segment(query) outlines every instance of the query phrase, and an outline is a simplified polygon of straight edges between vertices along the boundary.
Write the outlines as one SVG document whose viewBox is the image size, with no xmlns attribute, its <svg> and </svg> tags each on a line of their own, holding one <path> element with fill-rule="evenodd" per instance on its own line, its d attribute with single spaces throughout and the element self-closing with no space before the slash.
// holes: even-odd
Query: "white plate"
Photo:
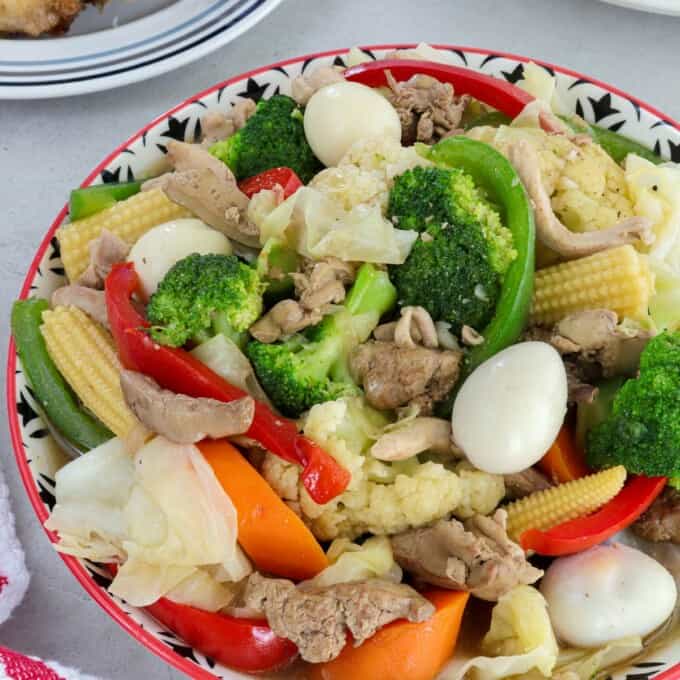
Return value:
<svg viewBox="0 0 680 680">
<path fill-rule="evenodd" d="M 669 15 L 680 16 L 680 0 L 602 0 L 605 2 L 627 8 L 641 11 Z"/>
<path fill-rule="evenodd" d="M 128 0 L 112 0 L 102 12 L 93 7 L 86 9 L 76 20 L 66 36 L 41 39 L 0 39 L 0 99 L 24 99 L 62 97 L 113 88 L 152 77 L 186 64 L 229 42 L 250 28 L 279 4 L 282 0 L 141 0 L 133 3 Z"/>
</svg>

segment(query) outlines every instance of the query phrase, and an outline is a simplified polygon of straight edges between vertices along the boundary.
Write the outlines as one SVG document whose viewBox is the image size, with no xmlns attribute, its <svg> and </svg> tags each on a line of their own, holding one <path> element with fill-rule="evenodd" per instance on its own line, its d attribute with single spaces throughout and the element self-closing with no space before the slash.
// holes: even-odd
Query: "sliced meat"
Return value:
<svg viewBox="0 0 680 680">
<path fill-rule="evenodd" d="M 324 314 L 318 310 L 305 310 L 298 301 L 290 299 L 278 303 L 249 328 L 249 332 L 257 340 L 264 343 L 272 343 L 282 338 L 293 334 L 307 327 L 315 325 L 320 322 Z"/>
<path fill-rule="evenodd" d="M 649 508 L 631 527 L 636 534 L 649 541 L 656 542 L 669 541 L 680 545 L 680 492 L 671 487 L 666 487 L 662 493 Z"/>
<path fill-rule="evenodd" d="M 430 76 L 417 74 L 405 82 L 397 82 L 389 70 L 385 72 L 390 90 L 387 96 L 399 115 L 402 128 L 402 144 L 410 145 L 417 141 L 429 144 L 457 132 L 464 112 L 470 99 L 467 95 L 456 97 L 451 83 L 442 83 Z"/>
<path fill-rule="evenodd" d="M 244 595 L 244 603 L 246 607 L 264 612 L 270 626 L 277 635 L 291 640 L 297 645 L 302 659 L 312 663 L 319 663 L 331 660 L 339 655 L 347 641 L 347 632 L 351 633 L 356 647 L 388 623 L 403 618 L 413 622 L 421 622 L 431 617 L 435 611 L 433 605 L 409 586 L 379 579 L 339 584 L 323 588 L 298 588 L 290 581 L 282 579 L 271 579 L 254 572 L 249 578 Z"/>
<path fill-rule="evenodd" d="M 512 500 L 520 499 L 535 492 L 550 488 L 552 484 L 546 475 L 532 467 L 518 473 L 504 475 L 504 481 L 506 492 L 506 497 Z"/>
<path fill-rule="evenodd" d="M 437 328 L 430 315 L 425 308 L 418 306 L 406 306 L 401 309 L 400 318 L 397 322 L 391 322 L 380 325 L 373 331 L 373 335 L 376 340 L 395 343 L 398 347 L 413 348 L 419 345 L 424 347 L 439 348 L 439 336 Z"/>
<path fill-rule="evenodd" d="M 203 134 L 202 143 L 203 146 L 210 146 L 214 143 L 228 138 L 244 126 L 249 117 L 255 112 L 256 104 L 252 99 L 243 99 L 236 102 L 227 113 L 214 112 L 210 112 L 201 118 L 201 126 Z"/>
<path fill-rule="evenodd" d="M 439 587 L 457 590 L 467 590 L 480 599 L 494 601 L 518 585 L 535 583 L 542 575 L 542 571 L 533 567 L 527 560 L 521 547 L 509 539 L 506 532 L 506 512 L 498 509 L 493 517 L 476 515 L 464 523 L 454 520 L 440 520 L 432 526 L 408 531 L 391 537 L 395 560 L 406 570 L 421 580 Z"/>
<path fill-rule="evenodd" d="M 130 250 L 130 245 L 104 228 L 99 237 L 93 240 L 89 245 L 90 263 L 78 280 L 77 283 L 83 286 L 95 289 L 103 289 L 105 280 L 115 263 L 124 262 Z"/>
<path fill-rule="evenodd" d="M 167 158 L 175 170 L 143 183 L 142 190 L 161 188 L 171 200 L 185 207 L 205 222 L 234 240 L 248 247 L 259 247 L 259 230 L 247 217 L 248 197 L 239 189 L 235 178 L 227 166 L 209 153 L 206 149 L 199 145 L 175 141 L 170 141 L 167 146 Z"/>
<path fill-rule="evenodd" d="M 597 231 L 576 233 L 569 230 L 557 217 L 553 212 L 550 200 L 541 179 L 539 162 L 535 149 L 525 140 L 520 140 L 509 147 L 509 159 L 517 171 L 533 204 L 538 239 L 545 245 L 563 257 L 568 259 L 581 257 L 614 247 L 640 241 L 647 244 L 653 239 L 652 224 L 649 219 L 637 216 L 625 219 L 609 228 Z"/>
<path fill-rule="evenodd" d="M 249 396 L 232 402 L 226 403 L 206 398 L 195 398 L 162 389 L 154 380 L 141 373 L 123 369 L 121 373 L 121 386 L 126 403 L 144 426 L 174 442 L 182 444 L 194 443 L 206 437 L 219 438 L 241 434 L 248 432 L 254 416 L 254 400 Z"/>
<path fill-rule="evenodd" d="M 653 334 L 644 329 L 624 329 L 619 326 L 617 314 L 609 310 L 589 310 L 567 316 L 555 325 L 551 342 L 562 354 L 577 354 L 579 360 L 600 364 L 604 378 L 619 375 L 635 376 L 639 367 L 640 355 Z"/>
<path fill-rule="evenodd" d="M 567 373 L 569 390 L 569 401 L 574 402 L 591 402 L 597 393 L 597 388 L 592 385 L 601 379 L 620 375 L 633 377 L 637 374 L 641 352 L 654 334 L 647 330 L 621 327 L 618 323 L 618 315 L 610 310 L 601 309 L 581 311 L 566 317 L 550 328 L 534 327 L 527 331 L 524 338 L 548 342 L 562 355 Z"/>
<path fill-rule="evenodd" d="M 310 262 L 302 272 L 291 274 L 295 284 L 295 291 L 302 309 L 309 311 L 326 309 L 329 304 L 339 304 L 345 299 L 345 282 L 351 282 L 351 272 L 344 268 L 339 268 L 329 261 Z"/>
<path fill-rule="evenodd" d="M 108 329 L 109 327 L 108 317 L 104 291 L 78 285 L 67 285 L 55 290 L 51 298 L 51 307 L 64 306 L 73 306 L 80 309 L 103 326 Z"/>
<path fill-rule="evenodd" d="M 290 299 L 281 301 L 273 307 L 250 328 L 251 335 L 261 342 L 271 343 L 320 322 L 322 318 L 332 310 L 332 305 L 341 303 L 345 297 L 345 285 L 351 283 L 354 277 L 354 266 L 334 258 L 330 257 L 320 261 L 308 261 L 302 271 L 291 274 L 295 284 L 295 292 L 299 300 Z"/>
<path fill-rule="evenodd" d="M 331 66 L 320 66 L 309 72 L 294 78 L 291 84 L 291 94 L 294 100 L 301 106 L 305 106 L 313 94 L 322 88 L 332 83 L 341 82 L 345 80 L 342 70 Z"/>
<path fill-rule="evenodd" d="M 431 451 L 438 454 L 447 455 L 454 455 L 456 451 L 451 438 L 451 425 L 449 421 L 437 418 L 427 417 L 417 417 L 401 425 L 397 423 L 395 427 L 384 434 L 371 446 L 371 453 L 375 459 L 386 461 L 403 460 L 425 451 Z"/>
<path fill-rule="evenodd" d="M 350 368 L 356 380 L 363 385 L 368 402 L 376 408 L 386 410 L 395 409 L 410 403 L 420 408 L 420 414 L 425 415 L 431 413 L 435 402 L 442 400 L 450 393 L 459 376 L 462 353 L 452 350 L 440 350 L 421 347 L 409 348 L 399 347 L 393 343 L 377 341 L 370 341 L 356 348 L 350 358 Z"/>
</svg>

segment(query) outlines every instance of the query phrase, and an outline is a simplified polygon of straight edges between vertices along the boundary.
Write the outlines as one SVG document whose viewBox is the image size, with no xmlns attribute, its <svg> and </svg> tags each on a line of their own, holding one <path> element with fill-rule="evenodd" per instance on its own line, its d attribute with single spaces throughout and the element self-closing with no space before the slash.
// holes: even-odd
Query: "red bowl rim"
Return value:
<svg viewBox="0 0 680 680">
<path fill-rule="evenodd" d="M 73 556 L 58 554 L 82 586 L 101 608 L 105 610 L 116 622 L 132 636 L 165 661 L 190 677 L 199 680 L 214 680 L 216 676 L 179 655 L 154 635 L 142 627 L 122 610 L 92 579 L 83 565 Z M 56 535 L 43 526 L 48 514 L 40 496 L 26 459 L 19 420 L 15 409 L 8 406 L 16 404 L 16 351 L 13 339 L 10 335 L 6 371 L 6 399 L 11 440 L 17 465 L 25 488 L 32 506 L 50 541 L 56 542 Z M 246 72 L 227 79 L 190 97 L 158 116 L 121 144 L 94 168 L 82 183 L 83 187 L 90 185 L 103 169 L 126 148 L 157 124 L 189 104 L 222 88 L 277 68 L 322 57 L 335 56 L 347 53 L 350 48 L 341 48 L 294 57 Z M 524 63 L 532 61 L 566 75 L 585 80 L 603 89 L 627 99 L 643 110 L 664 121 L 680 132 L 680 123 L 655 108 L 619 89 L 604 82 L 552 63 L 516 54 L 466 46 L 443 44 L 432 44 L 436 48 L 507 58 Z M 31 285 L 46 250 L 68 211 L 68 205 L 64 204 L 42 241 L 30 265 L 19 294 L 19 299 L 26 299 L 29 295 Z M 400 43 L 365 46 L 359 49 L 373 51 L 415 48 L 416 43 Z M 680 662 L 658 676 L 655 680 L 680 680 Z"/>
</svg>

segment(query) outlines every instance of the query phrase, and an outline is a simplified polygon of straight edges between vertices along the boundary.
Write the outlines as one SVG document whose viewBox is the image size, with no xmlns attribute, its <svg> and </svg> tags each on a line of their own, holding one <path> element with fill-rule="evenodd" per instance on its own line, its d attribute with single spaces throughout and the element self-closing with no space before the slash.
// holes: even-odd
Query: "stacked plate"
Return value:
<svg viewBox="0 0 680 680">
<path fill-rule="evenodd" d="M 112 0 L 101 13 L 92 7 L 81 14 L 64 37 L 44 39 L 0 39 L 0 99 L 20 99 L 67 96 L 116 87 L 155 76 L 188 63 L 229 42 L 255 24 L 282 0 L 147 0 L 141 3 L 128 3 Z"/>
</svg>

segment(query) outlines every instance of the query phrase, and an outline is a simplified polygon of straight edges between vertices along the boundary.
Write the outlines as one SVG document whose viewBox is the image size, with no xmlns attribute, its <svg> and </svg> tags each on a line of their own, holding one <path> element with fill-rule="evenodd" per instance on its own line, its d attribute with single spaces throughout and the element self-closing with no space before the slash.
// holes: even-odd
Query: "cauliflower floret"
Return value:
<svg viewBox="0 0 680 680">
<path fill-rule="evenodd" d="M 318 539 L 329 540 L 339 537 L 354 538 L 366 532 L 378 535 L 391 534 L 422 525 L 453 513 L 462 518 L 477 513 L 489 514 L 504 496 L 503 478 L 463 466 L 454 472 L 431 460 L 420 464 L 416 459 L 392 466 L 376 461 L 366 452 L 387 423 L 383 415 L 368 408 L 359 397 L 315 405 L 305 420 L 304 433 L 322 446 L 352 473 L 351 481 L 346 491 L 337 498 L 322 506 L 315 503 L 300 484 L 298 468 L 271 455 L 267 456 L 262 469 L 263 475 L 278 493 L 287 501 L 298 502 L 303 516 Z"/>
<path fill-rule="evenodd" d="M 539 159 L 542 179 L 556 215 L 571 230 L 577 232 L 594 231 L 610 227 L 621 220 L 633 216 L 634 212 L 623 170 L 599 145 L 592 143 L 578 145 L 566 135 L 549 134 L 538 128 L 503 126 L 496 128 L 482 126 L 471 130 L 468 135 L 492 145 L 506 155 L 511 144 L 521 139 L 527 140 L 536 149 Z"/>
<path fill-rule="evenodd" d="M 361 139 L 354 144 L 340 161 L 337 167 L 328 168 L 320 172 L 311 180 L 310 185 L 326 195 L 344 210 L 350 210 L 361 204 L 380 205 L 383 215 L 386 211 L 390 189 L 396 176 L 413 167 L 431 165 L 430 161 L 419 155 L 414 147 L 404 147 L 396 140 L 386 137 Z"/>
<path fill-rule="evenodd" d="M 344 166 L 327 168 L 316 175 L 311 181 L 309 185 L 323 193 L 342 209 L 349 211 L 361 204 L 380 204 L 383 214 L 386 208 L 389 192 L 384 174 L 378 171 L 372 171 L 364 170 L 354 165 L 346 165 Z"/>
</svg>

